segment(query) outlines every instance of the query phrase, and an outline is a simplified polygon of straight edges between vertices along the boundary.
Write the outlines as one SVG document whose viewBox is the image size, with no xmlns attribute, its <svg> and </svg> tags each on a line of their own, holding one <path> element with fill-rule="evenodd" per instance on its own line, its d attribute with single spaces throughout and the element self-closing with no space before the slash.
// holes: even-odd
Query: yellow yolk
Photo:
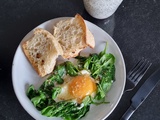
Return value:
<svg viewBox="0 0 160 120">
<path fill-rule="evenodd" d="M 86 74 L 87 75 L 83 75 L 74 77 L 72 81 L 69 85 L 69 91 L 72 96 L 78 100 L 78 102 L 81 102 L 84 97 L 88 95 L 90 95 L 94 92 L 95 92 L 97 88 L 96 89 L 96 85 L 92 78 L 88 75 Z"/>
</svg>

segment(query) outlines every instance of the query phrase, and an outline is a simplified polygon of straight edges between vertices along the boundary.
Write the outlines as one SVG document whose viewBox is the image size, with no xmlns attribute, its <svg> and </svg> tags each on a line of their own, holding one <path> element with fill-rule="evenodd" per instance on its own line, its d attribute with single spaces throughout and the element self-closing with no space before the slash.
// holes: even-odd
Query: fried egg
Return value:
<svg viewBox="0 0 160 120">
<path fill-rule="evenodd" d="M 78 103 L 81 103 L 84 98 L 89 95 L 93 96 L 94 97 L 96 93 L 97 88 L 96 84 L 94 80 L 90 75 L 88 71 L 84 70 L 83 69 L 80 73 L 80 75 L 74 77 L 68 76 L 66 76 L 62 79 L 64 79 L 64 83 L 61 85 L 58 86 L 62 88 L 61 91 L 60 95 L 59 93 L 55 100 L 56 102 L 66 100 L 72 100 Z"/>
</svg>

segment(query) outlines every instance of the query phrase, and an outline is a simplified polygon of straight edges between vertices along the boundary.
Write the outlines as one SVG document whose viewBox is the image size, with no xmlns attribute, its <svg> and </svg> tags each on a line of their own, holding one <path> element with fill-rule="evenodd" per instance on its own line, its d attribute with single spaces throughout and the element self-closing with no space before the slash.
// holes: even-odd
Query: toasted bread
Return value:
<svg viewBox="0 0 160 120">
<path fill-rule="evenodd" d="M 78 14 L 73 18 L 71 18 L 66 20 L 62 20 L 60 21 L 55 25 L 53 29 L 54 29 L 53 35 L 58 41 L 60 43 L 64 53 L 63 54 L 63 58 L 67 58 L 76 57 L 79 53 L 82 50 L 88 46 L 91 46 L 89 47 L 94 48 L 95 44 L 94 38 L 92 34 L 87 27 L 83 18 Z"/>
<path fill-rule="evenodd" d="M 63 52 L 61 47 L 57 40 L 56 41 L 52 34 L 45 30 L 40 28 L 38 28 L 34 30 L 34 35 L 29 40 L 22 42 L 22 48 L 25 54 L 29 61 L 32 65 L 33 67 L 41 77 L 42 77 L 52 72 L 56 63 L 56 60 L 59 55 L 63 55 Z"/>
</svg>

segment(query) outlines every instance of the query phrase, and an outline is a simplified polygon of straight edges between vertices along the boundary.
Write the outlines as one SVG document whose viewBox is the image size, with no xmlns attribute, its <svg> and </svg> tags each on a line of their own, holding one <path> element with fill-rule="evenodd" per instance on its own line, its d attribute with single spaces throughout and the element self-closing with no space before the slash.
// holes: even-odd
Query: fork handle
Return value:
<svg viewBox="0 0 160 120">
<path fill-rule="evenodd" d="M 135 111 L 135 110 L 132 105 L 131 105 L 125 113 L 120 120 L 128 120 Z"/>
</svg>

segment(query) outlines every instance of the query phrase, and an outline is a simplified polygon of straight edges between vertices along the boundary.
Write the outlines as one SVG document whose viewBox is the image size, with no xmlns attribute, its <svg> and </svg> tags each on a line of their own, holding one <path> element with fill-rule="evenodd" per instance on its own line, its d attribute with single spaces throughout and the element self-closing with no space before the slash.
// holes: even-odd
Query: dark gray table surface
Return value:
<svg viewBox="0 0 160 120">
<path fill-rule="evenodd" d="M 20 104 L 13 90 L 11 74 L 12 62 L 16 49 L 24 36 L 31 30 L 38 25 L 48 20 L 59 17 L 68 16 L 70 17 L 75 15 L 77 13 L 81 14 L 85 19 L 97 25 L 103 29 L 111 35 L 120 48 L 124 57 L 127 72 L 132 66 L 132 65 L 142 57 L 146 58 L 153 63 L 152 67 L 151 67 L 138 86 L 132 91 L 123 95 L 118 105 L 110 116 L 105 120 L 118 120 L 130 105 L 130 99 L 141 85 L 149 76 L 154 70 L 160 67 L 160 0 L 124 0 L 115 13 L 111 17 L 102 20 L 98 20 L 93 18 L 85 11 L 82 0 L 17 0 L 0 0 L 0 77 L 0 120 L 34 120 L 23 108 Z M 156 87 L 150 95 L 133 115 L 130 120 L 160 120 L 160 82 Z"/>
</svg>

